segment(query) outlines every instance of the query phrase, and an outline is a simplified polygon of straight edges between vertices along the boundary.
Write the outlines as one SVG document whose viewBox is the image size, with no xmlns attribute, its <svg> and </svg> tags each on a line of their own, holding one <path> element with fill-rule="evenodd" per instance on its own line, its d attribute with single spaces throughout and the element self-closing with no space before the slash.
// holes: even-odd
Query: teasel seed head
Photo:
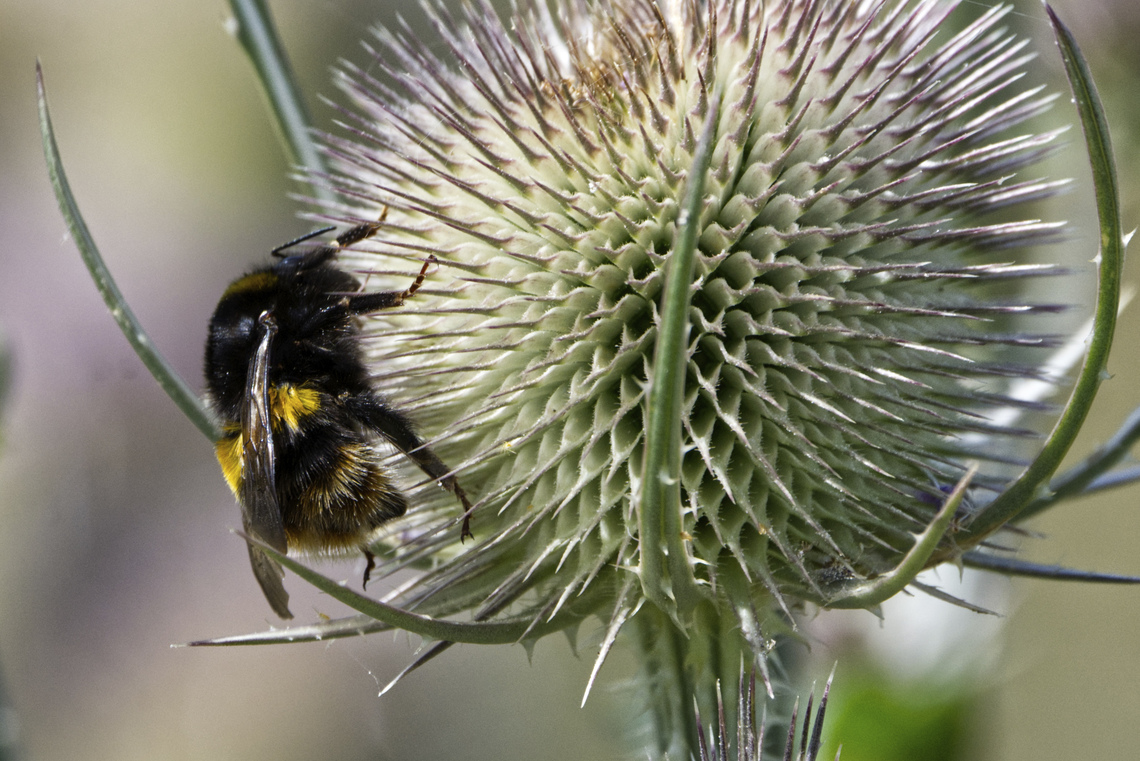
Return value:
<svg viewBox="0 0 1140 761">
<path fill-rule="evenodd" d="M 846 592 L 890 572 L 941 512 L 961 520 L 1000 492 L 1035 447 L 1033 426 L 997 413 L 1037 407 L 1008 393 L 1012 380 L 1039 377 L 1060 306 L 1031 300 L 1024 291 L 1066 271 L 1036 261 L 1030 249 L 1058 238 L 1062 225 L 1031 218 L 1033 204 L 1063 184 L 1023 173 L 1052 150 L 1056 133 L 1025 128 L 1054 98 L 1025 82 L 1026 44 L 1001 26 L 1009 7 L 987 10 L 958 31 L 946 29 L 956 2 L 803 0 L 679 2 L 566 0 L 555 18 L 544 2 L 525 3 L 506 26 L 486 4 L 469 5 L 461 19 L 433 12 L 442 43 L 425 49 L 410 32 L 380 32 L 368 66 L 344 69 L 346 132 L 326 139 L 344 205 L 323 212 L 342 221 L 387 215 L 380 235 L 342 261 L 378 287 L 403 287 L 430 255 L 440 261 L 417 296 L 368 324 L 368 349 L 380 391 L 409 412 L 475 503 L 473 541 L 461 545 L 455 498 L 406 468 L 413 509 L 376 544 L 385 570 L 420 569 L 392 598 L 430 615 L 528 618 L 538 628 L 572 628 L 591 614 L 606 622 L 603 654 L 623 625 L 647 609 L 695 643 L 706 633 L 720 643 L 704 655 L 736 674 L 733 652 L 761 657 L 783 618 L 803 603 L 876 602 Z M 713 143 L 703 183 L 682 357 L 680 529 L 663 550 L 640 542 L 648 398 L 654 376 L 666 275 L 683 223 L 682 197 L 693 176 L 700 135 L 711 124 Z M 696 609 L 645 590 L 646 551 L 682 561 L 699 595 Z M 939 532 L 939 561 L 961 551 Z"/>
</svg>

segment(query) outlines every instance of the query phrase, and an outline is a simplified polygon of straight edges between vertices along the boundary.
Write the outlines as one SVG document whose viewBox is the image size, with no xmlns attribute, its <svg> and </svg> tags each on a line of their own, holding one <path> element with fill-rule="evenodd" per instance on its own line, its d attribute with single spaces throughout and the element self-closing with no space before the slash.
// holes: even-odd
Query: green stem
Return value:
<svg viewBox="0 0 1140 761">
<path fill-rule="evenodd" d="M 274 115 L 278 133 L 292 162 L 305 168 L 312 178 L 326 173 L 325 163 L 312 136 L 310 115 L 300 94 L 292 68 L 284 51 L 268 8 L 263 0 L 229 0 L 236 24 L 235 36 L 252 62 Z M 313 192 L 321 201 L 331 201 L 335 196 L 320 183 L 310 182 Z"/>
<path fill-rule="evenodd" d="M 197 395 L 154 346 L 118 288 L 97 247 L 78 208 L 63 167 L 50 117 L 41 67 L 37 60 L 36 69 L 39 117 L 43 147 L 51 184 L 61 211 L 73 239 L 106 305 L 133 349 L 162 388 L 198 429 L 213 442 L 221 437 L 221 432 L 212 414 Z"/>
<path fill-rule="evenodd" d="M 644 683 L 639 690 L 649 704 L 656 758 L 689 759 L 699 746 L 697 713 L 707 722 L 716 722 L 718 715 L 718 703 L 723 698 L 727 736 L 735 742 L 738 726 L 737 706 L 742 672 L 750 674 L 756 655 L 741 635 L 739 622 L 733 614 L 709 600 L 701 600 L 692 612 L 689 630 L 683 633 L 664 612 L 653 606 L 643 606 L 629 623 L 634 628 Z"/>
<path fill-rule="evenodd" d="M 644 671 L 639 677 L 647 681 L 638 691 L 649 703 L 651 752 L 656 759 L 689 759 L 696 750 L 697 727 L 695 721 L 694 706 L 686 702 L 696 694 L 686 666 L 689 641 L 661 611 L 650 606 L 644 606 L 631 621 L 638 650 L 640 668 Z"/>
</svg>

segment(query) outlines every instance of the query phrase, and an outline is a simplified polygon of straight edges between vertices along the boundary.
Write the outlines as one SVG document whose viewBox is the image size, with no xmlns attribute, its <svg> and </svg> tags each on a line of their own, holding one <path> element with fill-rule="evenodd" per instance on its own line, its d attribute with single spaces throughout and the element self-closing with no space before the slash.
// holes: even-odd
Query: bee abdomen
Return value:
<svg viewBox="0 0 1140 761">
<path fill-rule="evenodd" d="M 380 462 L 381 455 L 368 443 L 340 429 L 324 426 L 310 431 L 281 454 L 282 461 L 277 473 L 279 498 L 284 526 L 290 547 L 311 552 L 337 552 L 360 549 L 373 531 L 384 523 L 406 513 L 407 501 L 396 488 L 390 475 Z"/>
</svg>

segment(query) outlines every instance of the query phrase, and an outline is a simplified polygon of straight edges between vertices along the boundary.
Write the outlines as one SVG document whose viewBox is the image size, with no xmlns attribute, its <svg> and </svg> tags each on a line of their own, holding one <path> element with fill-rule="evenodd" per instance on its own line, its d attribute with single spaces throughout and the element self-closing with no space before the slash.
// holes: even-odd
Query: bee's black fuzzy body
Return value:
<svg viewBox="0 0 1140 761">
<path fill-rule="evenodd" d="M 378 526 L 407 512 L 407 501 L 394 485 L 374 444 L 381 437 L 411 458 L 427 474 L 455 493 L 467 511 L 471 507 L 449 468 L 422 442 L 405 416 L 383 401 L 371 387 L 359 344 L 358 316 L 400 305 L 418 289 L 427 267 L 405 292 L 361 293 L 359 281 L 331 263 L 341 248 L 373 235 L 379 225 L 362 225 L 343 234 L 334 243 L 263 266 L 234 281 L 224 293 L 210 322 L 204 367 L 209 398 L 222 423 L 224 435 L 215 445 L 224 476 L 241 504 L 246 532 L 283 553 L 286 549 L 337 554 L 361 549 L 372 562 L 366 543 Z M 255 574 L 275 612 L 290 618 L 280 567 L 252 544 L 249 551 Z"/>
</svg>

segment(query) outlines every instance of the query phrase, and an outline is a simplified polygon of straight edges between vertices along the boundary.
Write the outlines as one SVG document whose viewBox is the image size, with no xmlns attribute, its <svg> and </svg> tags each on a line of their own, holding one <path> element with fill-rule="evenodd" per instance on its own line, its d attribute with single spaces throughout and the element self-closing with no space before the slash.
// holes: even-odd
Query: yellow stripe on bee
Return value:
<svg viewBox="0 0 1140 761">
<path fill-rule="evenodd" d="M 283 425 L 296 435 L 300 430 L 300 423 L 303 418 L 316 412 L 321 408 L 321 393 L 313 389 L 286 384 L 269 388 L 270 416 L 273 428 L 279 431 Z M 225 427 L 225 435 L 215 443 L 216 455 L 222 469 L 224 477 L 235 496 L 239 497 L 244 469 L 244 443 L 240 426 L 233 425 Z"/>
<path fill-rule="evenodd" d="M 222 299 L 241 293 L 264 291 L 273 289 L 278 284 L 278 277 L 271 272 L 256 272 L 244 276 L 232 282 L 224 292 Z"/>
<path fill-rule="evenodd" d="M 309 388 L 295 386 L 291 384 L 282 384 L 275 386 L 270 386 L 269 395 L 270 413 L 274 429 L 280 429 L 282 423 L 293 433 L 299 432 L 301 419 L 318 411 L 321 407 L 321 395 L 319 391 Z"/>
<path fill-rule="evenodd" d="M 239 498 L 244 464 L 243 459 L 243 440 L 240 431 L 229 432 L 215 443 L 216 456 L 221 466 L 225 479 L 235 496 Z"/>
</svg>

